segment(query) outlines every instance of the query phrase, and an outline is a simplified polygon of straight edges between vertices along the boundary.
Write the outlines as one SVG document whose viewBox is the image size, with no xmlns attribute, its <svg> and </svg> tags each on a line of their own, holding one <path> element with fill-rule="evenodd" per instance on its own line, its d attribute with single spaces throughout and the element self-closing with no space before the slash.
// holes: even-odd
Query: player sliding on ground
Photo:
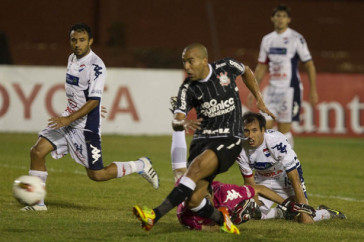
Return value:
<svg viewBox="0 0 364 242">
<path fill-rule="evenodd" d="M 132 173 L 138 173 L 154 186 L 156 190 L 159 186 L 159 181 L 158 176 L 152 167 L 150 160 L 146 157 L 142 157 L 135 161 L 123 162 L 116 161 L 105 167 L 102 160 L 100 130 L 100 120 L 101 100 L 104 88 L 104 84 L 106 79 L 106 68 L 103 62 L 90 48 L 93 42 L 93 39 L 90 28 L 84 23 L 73 25 L 69 32 L 70 45 L 73 52 L 69 57 L 68 62 L 65 87 L 68 103 L 67 108 L 60 117 L 54 117 L 49 120 L 48 127 L 40 132 L 36 144 L 32 147 L 30 152 L 31 160 L 29 175 L 40 177 L 45 184 L 48 175 L 45 163 L 45 158 L 50 152 L 53 158 L 58 159 L 69 153 L 74 160 L 85 167 L 88 177 L 95 181 L 104 181 L 125 176 Z M 24 207 L 22 210 L 35 211 L 45 211 L 48 209 L 42 200 L 38 205 Z"/>
</svg>

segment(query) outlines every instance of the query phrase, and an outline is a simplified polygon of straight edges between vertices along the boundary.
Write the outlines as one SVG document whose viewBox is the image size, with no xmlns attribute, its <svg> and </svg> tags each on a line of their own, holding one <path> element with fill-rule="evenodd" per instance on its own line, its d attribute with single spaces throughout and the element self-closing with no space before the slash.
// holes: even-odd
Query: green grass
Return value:
<svg viewBox="0 0 364 242">
<path fill-rule="evenodd" d="M 89 180 L 83 167 L 77 164 L 68 156 L 60 160 L 46 159 L 49 174 L 47 182 L 47 196 L 46 201 L 49 210 L 45 212 L 19 212 L 20 206 L 12 196 L 11 188 L 13 180 L 17 177 L 28 173 L 29 161 L 29 150 L 37 138 L 37 134 L 20 134 L 0 133 L 0 166 L 2 173 L 0 177 L 0 241 L 209 241 L 329 241 L 364 241 L 364 151 L 364 140 L 356 139 L 312 138 L 295 138 L 296 152 L 302 164 L 311 205 L 317 206 L 322 203 L 341 210 L 347 215 L 348 220 L 328 220 L 309 225 L 303 225 L 283 220 L 253 221 L 240 225 L 241 236 L 207 232 L 191 231 L 185 229 L 178 223 L 174 210 L 161 219 L 155 227 L 148 233 L 142 230 L 130 210 L 134 204 L 155 207 L 167 196 L 174 184 L 170 161 L 170 147 L 171 137 L 167 136 L 144 137 L 116 136 L 103 136 L 103 158 L 106 165 L 113 161 L 127 161 L 146 155 L 151 158 L 161 180 L 160 190 L 155 190 L 144 180 L 139 175 L 133 174 L 123 178 L 99 183 Z M 222 182 L 239 184 L 243 183 L 238 167 L 235 165 L 226 173 L 220 175 L 216 178 Z"/>
</svg>

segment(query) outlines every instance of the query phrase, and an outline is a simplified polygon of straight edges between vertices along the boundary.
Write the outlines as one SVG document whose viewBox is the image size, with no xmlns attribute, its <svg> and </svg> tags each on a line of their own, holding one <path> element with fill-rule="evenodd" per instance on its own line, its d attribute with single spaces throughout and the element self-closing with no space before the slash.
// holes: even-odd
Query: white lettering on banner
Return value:
<svg viewBox="0 0 364 242">
<path fill-rule="evenodd" d="M 238 198 L 242 198 L 243 197 L 239 194 L 241 193 L 239 193 L 233 189 L 229 190 L 228 189 L 227 194 L 228 194 L 225 201 L 224 202 L 224 203 L 230 200 L 232 201 L 233 200 Z"/>
<path fill-rule="evenodd" d="M 361 110 L 364 110 L 364 103 L 360 103 L 360 100 L 358 96 L 355 96 L 353 99 L 347 106 L 350 110 L 350 121 L 351 127 L 354 133 L 361 134 L 363 134 L 364 132 L 364 126 L 360 126 L 360 114 Z"/>
<path fill-rule="evenodd" d="M 346 133 L 346 128 L 344 127 L 345 121 L 344 123 L 345 115 L 344 110 L 340 103 L 336 102 L 332 102 L 328 103 L 327 102 L 323 102 L 317 105 L 317 106 L 319 110 L 320 119 L 320 123 L 319 127 L 318 132 L 323 133 L 330 133 L 328 118 L 329 120 L 329 114 L 330 110 L 333 110 L 335 114 L 336 125 L 333 131 L 334 133 L 338 134 L 342 134 Z"/>
<path fill-rule="evenodd" d="M 227 100 L 221 100 L 218 104 L 216 99 L 213 99 L 208 102 L 204 102 L 202 105 L 202 108 L 201 113 L 206 116 L 211 117 L 209 118 L 219 116 L 230 112 L 234 110 L 235 108 L 234 100 L 235 99 L 231 98 Z"/>
</svg>

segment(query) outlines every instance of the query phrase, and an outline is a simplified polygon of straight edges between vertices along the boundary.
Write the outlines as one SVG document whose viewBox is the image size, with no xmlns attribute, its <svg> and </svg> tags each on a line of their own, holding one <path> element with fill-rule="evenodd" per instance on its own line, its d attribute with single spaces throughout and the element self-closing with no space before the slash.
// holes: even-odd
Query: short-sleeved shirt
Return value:
<svg viewBox="0 0 364 242">
<path fill-rule="evenodd" d="M 74 128 L 91 131 L 98 134 L 100 133 L 99 127 L 101 123 L 100 112 L 101 102 L 106 76 L 106 68 L 102 60 L 92 51 L 91 52 L 79 60 L 73 53 L 69 56 L 67 68 L 65 88 L 68 101 L 67 108 L 62 114 L 62 116 L 67 116 L 81 108 L 89 100 L 99 100 L 99 106 L 83 117 L 71 123 L 70 126 Z"/>
<path fill-rule="evenodd" d="M 261 181 L 272 179 L 281 180 L 285 178 L 287 173 L 300 166 L 300 164 L 294 151 L 288 143 L 286 137 L 280 132 L 273 130 L 267 130 L 264 134 L 264 141 L 258 148 L 249 148 L 245 143 L 237 161 L 241 172 L 244 177 L 251 177 L 253 174 L 254 169 L 255 171 L 255 178 L 257 185 Z"/>
<path fill-rule="evenodd" d="M 203 118 L 201 126 L 201 130 L 195 130 L 194 139 L 201 138 L 232 137 L 243 138 L 242 129 L 242 111 L 238 88 L 235 82 L 236 78 L 245 73 L 245 66 L 235 60 L 230 58 L 226 58 L 209 64 L 210 73 L 204 80 L 192 81 L 188 78 L 184 81 L 179 90 L 176 112 L 187 114 L 194 107 L 197 113 L 197 118 Z"/>
<path fill-rule="evenodd" d="M 229 213 L 231 214 L 236 206 L 241 202 L 249 199 L 255 196 L 255 190 L 250 186 L 240 186 L 232 184 L 226 184 L 216 181 L 212 182 L 213 196 L 214 207 L 218 208 L 223 206 L 228 208 Z M 211 226 L 215 225 L 216 223 L 210 219 L 206 218 L 200 217 L 197 213 L 193 212 L 186 207 L 184 202 L 177 207 L 177 216 L 181 224 L 185 226 L 190 229 L 201 230 L 202 225 Z"/>
<path fill-rule="evenodd" d="M 312 59 L 304 37 L 293 29 L 288 28 L 285 32 L 281 33 L 274 31 L 264 36 L 261 43 L 258 62 L 269 65 L 270 81 L 270 85 L 276 86 L 281 88 L 286 87 L 302 88 L 300 78 L 298 72 L 298 65 L 299 61 L 306 62 Z"/>
</svg>

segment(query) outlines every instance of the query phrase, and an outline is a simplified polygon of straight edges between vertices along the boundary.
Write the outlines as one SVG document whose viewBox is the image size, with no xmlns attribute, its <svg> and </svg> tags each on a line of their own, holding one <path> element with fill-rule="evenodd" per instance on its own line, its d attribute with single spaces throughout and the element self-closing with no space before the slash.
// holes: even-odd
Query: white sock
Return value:
<svg viewBox="0 0 364 242">
<path fill-rule="evenodd" d="M 261 217 L 262 221 L 264 219 L 271 219 L 282 218 L 279 213 L 277 208 L 272 208 L 267 211 L 264 211 L 264 214 L 262 211 L 262 215 Z"/>
<path fill-rule="evenodd" d="M 29 171 L 29 175 L 32 176 L 36 176 L 38 177 L 46 184 L 47 177 L 48 175 L 47 171 L 30 170 Z M 46 205 L 44 203 L 44 199 L 42 199 L 37 205 L 42 206 Z"/>
<path fill-rule="evenodd" d="M 144 167 L 144 163 L 140 160 L 136 160 L 138 161 L 120 162 L 117 161 L 113 162 L 117 167 L 117 178 L 118 178 L 131 174 L 131 173 L 140 172 L 142 171 Z"/>
<path fill-rule="evenodd" d="M 330 217 L 331 217 L 329 212 L 328 211 L 324 209 L 319 209 L 321 210 L 316 210 L 316 214 L 314 218 L 313 219 L 315 222 L 318 221 L 330 219 Z"/>
<path fill-rule="evenodd" d="M 182 184 L 187 187 L 194 191 L 196 187 L 196 183 L 191 179 L 189 177 L 183 176 L 182 177 L 180 181 L 180 184 Z"/>
<path fill-rule="evenodd" d="M 294 147 L 294 141 L 293 136 L 291 132 L 288 132 L 284 134 L 286 137 L 289 144 L 290 144 L 293 150 Z"/>
<path fill-rule="evenodd" d="M 171 152 L 172 170 L 183 168 L 187 167 L 186 163 L 187 159 L 186 158 L 187 148 L 185 136 L 185 131 L 174 131 L 172 137 Z"/>
</svg>

